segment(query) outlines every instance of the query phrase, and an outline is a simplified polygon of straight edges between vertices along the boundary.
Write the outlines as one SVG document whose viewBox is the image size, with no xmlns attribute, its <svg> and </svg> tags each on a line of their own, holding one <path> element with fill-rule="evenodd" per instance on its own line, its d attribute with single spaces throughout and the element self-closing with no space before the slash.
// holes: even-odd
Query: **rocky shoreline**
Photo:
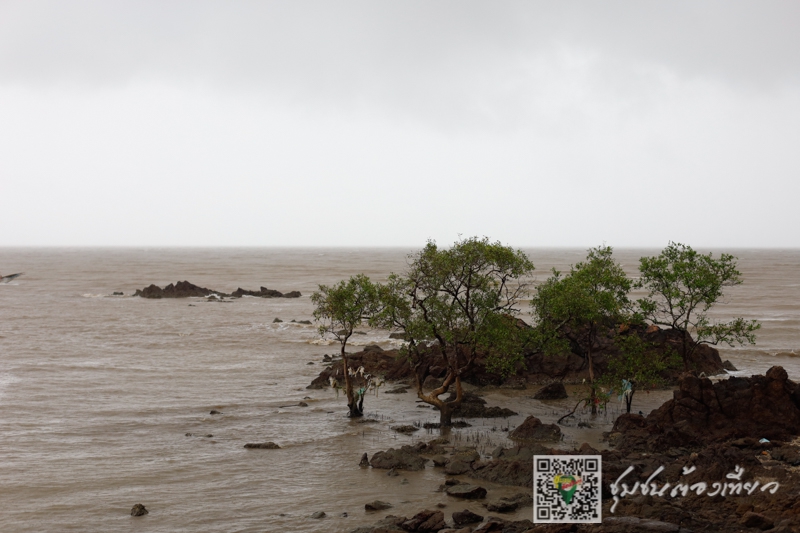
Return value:
<svg viewBox="0 0 800 533">
<path fill-rule="evenodd" d="M 611 449 L 599 451 L 587 442 L 568 451 L 557 447 L 558 438 L 537 419 L 530 417 L 509 435 L 519 445 L 494 449 L 491 454 L 482 456 L 475 447 L 455 445 L 446 437 L 363 455 L 360 467 L 385 470 L 389 476 L 431 467 L 443 475 L 439 490 L 451 499 L 471 502 L 466 509 L 448 512 L 445 504 L 422 510 L 410 517 L 388 514 L 371 525 L 352 529 L 350 533 L 524 533 L 618 533 L 640 531 L 665 532 L 711 531 L 715 532 L 768 531 L 776 533 L 800 533 L 800 437 L 800 385 L 790 380 L 782 367 L 773 367 L 764 375 L 715 381 L 688 372 L 681 377 L 673 398 L 648 415 L 622 414 L 605 437 Z M 566 455 L 602 455 L 602 524 L 535 524 L 530 520 L 509 520 L 507 515 L 528 508 L 532 511 L 531 491 L 533 484 L 532 458 L 536 455 Z M 517 493 L 499 497 L 481 485 L 486 483 L 520 488 Z M 372 503 L 373 511 L 391 508 Z"/>
</svg>

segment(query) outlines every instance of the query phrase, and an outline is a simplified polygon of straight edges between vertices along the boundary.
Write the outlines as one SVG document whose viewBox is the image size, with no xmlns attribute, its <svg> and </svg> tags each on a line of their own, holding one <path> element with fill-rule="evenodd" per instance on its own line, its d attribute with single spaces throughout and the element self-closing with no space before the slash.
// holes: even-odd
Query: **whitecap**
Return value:
<svg viewBox="0 0 800 533">
<path fill-rule="evenodd" d="M 8 386 L 14 383 L 21 381 L 21 379 L 16 376 L 9 373 L 2 373 L 0 376 L 0 398 L 3 397 Z"/>
</svg>

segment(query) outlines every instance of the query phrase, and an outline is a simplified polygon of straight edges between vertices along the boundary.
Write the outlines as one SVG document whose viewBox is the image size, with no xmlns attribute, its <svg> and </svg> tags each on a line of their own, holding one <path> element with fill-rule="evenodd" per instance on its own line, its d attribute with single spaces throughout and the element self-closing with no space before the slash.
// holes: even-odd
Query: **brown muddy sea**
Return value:
<svg viewBox="0 0 800 533">
<path fill-rule="evenodd" d="M 377 423 L 364 424 L 346 419 L 344 401 L 330 389 L 309 391 L 305 387 L 322 368 L 322 356 L 337 349 L 320 340 L 314 326 L 289 322 L 311 319 L 310 293 L 321 283 L 332 283 L 362 271 L 378 281 L 405 268 L 407 249 L 44 249 L 0 248 L 0 273 L 25 272 L 24 276 L 0 287 L 0 532 L 110 531 L 163 532 L 345 532 L 380 519 L 388 512 L 407 516 L 444 502 L 446 515 L 467 506 L 435 491 L 444 475 L 430 466 L 425 471 L 388 477 L 385 471 L 358 468 L 360 455 L 439 435 L 423 429 L 411 436 L 395 434 L 389 426 L 438 420 L 436 413 L 416 403 L 413 394 L 367 396 L 364 408 Z M 800 250 L 739 250 L 726 250 L 739 257 L 745 285 L 730 289 L 716 316 L 756 318 L 763 324 L 756 347 L 721 349 L 723 359 L 730 359 L 744 375 L 759 373 L 778 363 L 786 368 L 791 379 L 800 381 Z M 503 429 L 517 425 L 529 413 L 551 422 L 574 403 L 572 399 L 546 404 L 530 399 L 534 389 L 485 391 L 489 403 L 509 406 L 521 415 L 503 420 L 472 420 L 472 428 L 451 431 L 452 441 L 475 444 L 488 455 L 494 446 L 508 444 Z M 301 299 L 245 299 L 210 303 L 202 299 L 148 300 L 128 296 L 151 282 L 161 286 L 180 279 L 229 293 L 239 287 L 302 291 Z M 541 282 L 553 266 L 563 269 L 582 259 L 586 251 L 566 249 L 528 249 Z M 567 428 L 564 447 L 597 440 L 619 411 L 616 403 L 588 429 Z M 648 412 L 672 395 L 668 390 L 635 396 L 633 409 Z M 619 250 L 615 253 L 631 274 L 635 274 L 638 257 L 658 250 Z M 385 331 L 368 331 L 354 342 L 392 347 Z M 393 503 L 392 510 L 371 514 L 364 511 L 364 503 L 377 499 Z M 278 442 L 281 450 L 245 450 L 245 442 Z M 134 503 L 143 503 L 151 513 L 139 519 L 128 515 Z M 517 491 L 486 484 L 492 498 Z M 531 508 L 520 510 L 514 518 L 530 518 Z M 314 511 L 325 511 L 327 519 L 310 519 Z M 296 406 L 307 397 L 308 408 Z M 472 511 L 486 511 L 472 503 Z"/>
</svg>

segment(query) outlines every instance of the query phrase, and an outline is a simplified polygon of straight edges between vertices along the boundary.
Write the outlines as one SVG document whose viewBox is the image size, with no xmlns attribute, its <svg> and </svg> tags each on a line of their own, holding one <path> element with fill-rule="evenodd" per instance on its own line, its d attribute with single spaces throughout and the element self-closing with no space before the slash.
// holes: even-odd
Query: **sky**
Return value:
<svg viewBox="0 0 800 533">
<path fill-rule="evenodd" d="M 429 238 L 445 245 L 465 236 L 486 236 L 514 246 L 568 246 L 663 247 L 671 240 L 699 247 L 799 247 L 800 145 L 800 3 L 780 1 L 545 2 L 485 1 L 70 1 L 0 1 L 0 246 L 422 246 Z"/>
</svg>

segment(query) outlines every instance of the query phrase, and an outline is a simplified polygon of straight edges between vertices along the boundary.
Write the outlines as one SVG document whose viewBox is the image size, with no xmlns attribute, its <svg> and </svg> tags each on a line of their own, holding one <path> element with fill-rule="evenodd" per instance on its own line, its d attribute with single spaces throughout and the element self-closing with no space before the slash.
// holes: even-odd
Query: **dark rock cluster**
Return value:
<svg viewBox="0 0 800 533">
<path fill-rule="evenodd" d="M 765 438 L 769 440 L 789 440 L 796 435 L 800 435 L 800 386 L 788 379 L 786 371 L 781 367 L 773 367 L 764 375 L 756 375 L 749 378 L 734 377 L 716 382 L 690 374 L 684 375 L 673 398 L 645 418 L 639 415 L 627 414 L 618 418 L 609 437 L 622 450 L 637 449 L 659 451 L 678 446 L 700 446 L 715 442 L 746 437 L 758 439 Z"/>
<path fill-rule="evenodd" d="M 198 286 L 184 280 L 180 281 L 175 284 L 171 283 L 162 289 L 154 284 L 148 286 L 135 292 L 134 296 L 151 299 L 172 298 L 201 297 L 207 297 L 213 295 L 220 297 L 239 298 L 245 295 L 266 298 L 296 298 L 301 296 L 301 293 L 297 291 L 292 291 L 285 294 L 275 290 L 271 290 L 261 286 L 259 291 L 252 291 L 239 288 L 231 294 L 227 294 L 222 292 Z"/>
</svg>

